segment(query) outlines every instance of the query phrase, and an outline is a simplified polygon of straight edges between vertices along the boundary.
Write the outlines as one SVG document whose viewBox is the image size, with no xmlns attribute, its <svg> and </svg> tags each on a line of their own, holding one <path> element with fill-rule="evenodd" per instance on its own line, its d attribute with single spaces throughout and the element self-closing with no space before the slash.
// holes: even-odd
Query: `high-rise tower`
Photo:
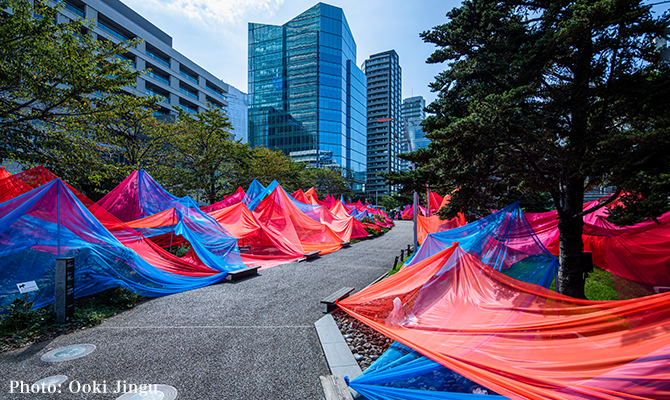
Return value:
<svg viewBox="0 0 670 400">
<path fill-rule="evenodd" d="M 344 167 L 355 179 L 354 190 L 360 191 L 365 180 L 366 158 L 366 137 L 365 124 L 366 102 L 366 77 L 356 65 L 356 45 L 342 9 L 323 3 L 319 3 L 281 26 L 249 23 L 249 122 L 248 126 L 249 142 L 252 146 L 263 146 L 273 149 L 281 149 L 285 154 L 318 167 L 332 165 Z"/>
<path fill-rule="evenodd" d="M 364 63 L 364 69 L 367 79 L 367 95 L 368 99 L 367 114 L 367 169 L 368 173 L 366 191 L 369 195 L 374 195 L 378 197 L 396 192 L 398 188 L 386 184 L 386 179 L 377 174 L 379 173 L 400 170 L 400 160 L 395 157 L 399 152 L 402 139 L 401 120 L 401 71 L 398 54 L 393 50 L 371 55 Z"/>
<path fill-rule="evenodd" d="M 425 110 L 425 99 L 421 96 L 415 96 L 403 100 L 402 107 L 402 116 L 405 122 L 405 126 L 411 143 L 411 148 L 413 152 L 420 148 L 427 148 L 430 140 L 424 137 L 425 134 L 422 130 L 421 123 L 426 117 Z"/>
</svg>

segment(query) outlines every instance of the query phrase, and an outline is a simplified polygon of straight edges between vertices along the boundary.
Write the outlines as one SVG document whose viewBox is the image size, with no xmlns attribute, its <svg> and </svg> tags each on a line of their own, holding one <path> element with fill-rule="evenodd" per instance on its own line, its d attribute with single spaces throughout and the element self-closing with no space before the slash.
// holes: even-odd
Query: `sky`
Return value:
<svg viewBox="0 0 670 400">
<path fill-rule="evenodd" d="M 215 76 L 247 93 L 248 22 L 282 25 L 317 3 L 317 0 L 120 0 L 173 38 L 173 48 Z M 446 22 L 446 13 L 451 9 L 460 5 L 460 0 L 422 0 L 418 1 L 380 0 L 335 0 L 323 2 L 342 8 L 357 45 L 357 65 L 361 65 L 370 55 L 393 49 L 399 54 L 402 71 L 402 98 L 421 95 L 429 102 L 437 98 L 428 86 L 432 79 L 446 67 L 439 64 L 426 64 L 426 60 L 435 49 L 434 44 L 424 43 L 419 34 Z"/>
<path fill-rule="evenodd" d="M 318 0 L 120 0 L 173 38 L 173 48 L 220 79 L 247 93 L 247 66 L 248 22 L 279 25 L 283 24 L 316 4 Z M 435 49 L 433 44 L 423 42 L 420 33 L 447 22 L 446 14 L 450 9 L 460 6 L 461 0 L 334 0 L 325 2 L 343 9 L 357 45 L 357 65 L 361 65 L 370 55 L 393 49 L 399 54 L 402 71 L 402 98 L 422 95 L 429 104 L 437 97 L 428 86 L 435 76 L 447 67 L 442 64 L 426 64 L 426 60 Z M 668 10 L 669 4 L 665 2 L 653 9 L 660 13 Z M 644 3 L 649 4 L 661 0 L 649 0 Z"/>
</svg>

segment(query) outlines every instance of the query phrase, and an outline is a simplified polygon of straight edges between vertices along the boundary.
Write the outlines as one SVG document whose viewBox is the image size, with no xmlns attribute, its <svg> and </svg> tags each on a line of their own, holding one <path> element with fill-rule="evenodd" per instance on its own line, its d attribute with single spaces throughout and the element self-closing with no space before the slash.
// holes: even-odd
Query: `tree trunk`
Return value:
<svg viewBox="0 0 670 400">
<path fill-rule="evenodd" d="M 573 217 L 581 212 L 583 208 L 584 186 L 584 178 L 570 177 L 565 187 L 563 200 L 558 225 L 560 246 L 559 267 L 556 288 L 558 292 L 572 297 L 584 299 L 584 278 L 582 260 L 583 240 L 582 236 L 583 226 L 583 216 Z"/>
</svg>

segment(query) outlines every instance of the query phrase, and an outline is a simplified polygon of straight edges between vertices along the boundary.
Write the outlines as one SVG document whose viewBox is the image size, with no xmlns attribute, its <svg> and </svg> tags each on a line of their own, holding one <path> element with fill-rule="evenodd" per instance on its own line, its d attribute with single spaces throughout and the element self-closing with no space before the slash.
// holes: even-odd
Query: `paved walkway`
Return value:
<svg viewBox="0 0 670 400">
<path fill-rule="evenodd" d="M 83 399 L 117 399 L 121 394 L 111 393 L 119 383 L 162 384 L 175 387 L 179 391 L 178 399 L 202 400 L 207 399 L 273 400 L 278 399 L 323 399 L 319 376 L 329 373 L 313 324 L 324 315 L 320 300 L 343 286 L 352 286 L 360 290 L 389 269 L 395 256 L 412 241 L 412 225 L 410 221 L 398 221 L 395 228 L 385 235 L 352 246 L 310 262 L 286 264 L 262 271 L 259 276 L 233 283 L 224 283 L 147 301 L 104 322 L 100 325 L 0 355 L 0 398 Z M 12 380 L 30 384 L 51 375 L 66 375 L 69 379 L 62 386 L 59 395 L 9 394 Z M 89 356 L 60 363 L 45 363 L 39 358 L 51 349 L 85 342 L 98 347 Z M 80 385 L 89 384 L 106 382 L 106 393 L 98 394 L 71 393 Z"/>
</svg>

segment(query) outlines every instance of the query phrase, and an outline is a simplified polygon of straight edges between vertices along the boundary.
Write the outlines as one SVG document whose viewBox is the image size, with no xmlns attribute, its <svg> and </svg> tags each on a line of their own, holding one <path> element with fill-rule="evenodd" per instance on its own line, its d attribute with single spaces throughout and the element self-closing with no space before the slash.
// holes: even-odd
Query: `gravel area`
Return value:
<svg viewBox="0 0 670 400">
<path fill-rule="evenodd" d="M 364 371 L 376 360 L 384 353 L 393 342 L 393 340 L 373 330 L 349 315 L 338 309 L 332 313 L 332 315 L 360 368 Z"/>
</svg>

